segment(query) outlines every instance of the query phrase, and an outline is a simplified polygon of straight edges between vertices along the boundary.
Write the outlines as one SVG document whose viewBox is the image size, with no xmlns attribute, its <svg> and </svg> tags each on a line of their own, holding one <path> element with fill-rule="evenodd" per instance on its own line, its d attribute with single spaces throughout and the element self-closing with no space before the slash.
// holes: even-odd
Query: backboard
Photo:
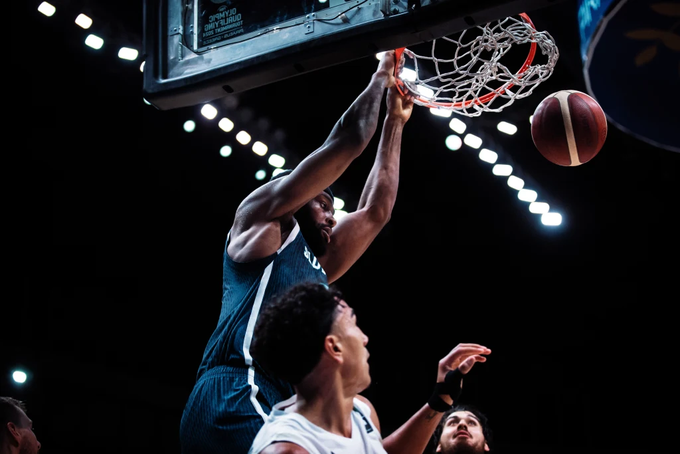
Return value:
<svg viewBox="0 0 680 454">
<path fill-rule="evenodd" d="M 204 103 L 280 80 L 371 55 L 379 52 L 427 42 L 471 27 L 554 4 L 559 0 L 275 0 L 144 0 L 144 95 L 146 100 L 162 111 Z"/>
</svg>

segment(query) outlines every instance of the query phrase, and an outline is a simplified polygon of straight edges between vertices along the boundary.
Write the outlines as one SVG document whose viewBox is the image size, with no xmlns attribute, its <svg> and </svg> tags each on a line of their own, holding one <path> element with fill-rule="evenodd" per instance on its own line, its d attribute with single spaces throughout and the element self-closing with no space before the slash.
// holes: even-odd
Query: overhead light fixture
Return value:
<svg viewBox="0 0 680 454">
<path fill-rule="evenodd" d="M 273 154 L 269 156 L 268 162 L 269 164 L 274 167 L 279 168 L 283 167 L 285 164 L 285 158 L 277 154 Z"/>
<path fill-rule="evenodd" d="M 541 222 L 545 225 L 550 226 L 554 226 L 561 225 L 562 221 L 562 217 L 559 213 L 553 212 L 549 212 L 541 215 Z"/>
<path fill-rule="evenodd" d="M 458 134 L 462 134 L 465 132 L 466 128 L 466 124 L 459 119 L 458 118 L 454 118 L 450 121 L 449 126 L 452 130 Z"/>
<path fill-rule="evenodd" d="M 96 50 L 101 49 L 104 43 L 104 40 L 96 35 L 91 34 L 86 37 L 85 42 L 86 45 Z"/>
<path fill-rule="evenodd" d="M 519 191 L 520 190 L 522 189 L 524 185 L 524 181 L 520 178 L 513 175 L 509 175 L 507 182 L 508 186 Z"/>
<path fill-rule="evenodd" d="M 218 127 L 223 130 L 223 131 L 228 132 L 232 131 L 234 127 L 234 123 L 229 119 L 225 117 L 218 122 Z"/>
<path fill-rule="evenodd" d="M 497 128 L 499 131 L 509 135 L 513 135 L 517 132 L 518 128 L 514 125 L 510 123 L 503 121 L 502 121 L 498 123 Z"/>
<path fill-rule="evenodd" d="M 491 150 L 484 148 L 480 150 L 479 156 L 480 160 L 481 160 L 488 163 L 493 164 L 497 161 L 498 157 L 497 153 Z"/>
<path fill-rule="evenodd" d="M 56 8 L 54 6 L 47 2 L 42 2 L 38 7 L 38 11 L 46 16 L 51 17 L 56 12 Z"/>
<path fill-rule="evenodd" d="M 259 141 L 255 141 L 252 147 L 252 151 L 256 154 L 260 156 L 263 156 L 267 154 L 268 148 L 265 144 Z M 247 139 L 250 140 L 250 138 Z M 238 136 L 237 139 L 238 141 Z"/>
<path fill-rule="evenodd" d="M 77 25 L 84 29 L 89 29 L 91 26 L 93 22 L 91 18 L 86 15 L 81 13 L 76 17 L 75 22 Z"/>
<path fill-rule="evenodd" d="M 218 112 L 216 108 L 210 104 L 207 104 L 203 105 L 200 112 L 206 118 L 211 120 L 215 118 L 216 117 Z"/>
<path fill-rule="evenodd" d="M 482 139 L 472 134 L 466 134 L 466 135 L 463 140 L 464 143 L 472 148 L 478 149 L 480 147 L 482 143 Z"/>
<path fill-rule="evenodd" d="M 236 140 L 240 143 L 244 145 L 248 144 L 251 140 L 251 136 L 245 131 L 240 131 L 236 136 Z"/>
<path fill-rule="evenodd" d="M 518 193 L 518 199 L 527 202 L 533 202 L 537 200 L 537 192 L 533 190 L 527 189 L 521 189 Z"/>
<path fill-rule="evenodd" d="M 459 150 L 462 146 L 462 141 L 460 137 L 456 135 L 449 135 L 445 140 L 445 144 L 448 149 L 454 151 Z"/>
<path fill-rule="evenodd" d="M 15 382 L 21 384 L 25 383 L 27 379 L 27 375 L 24 371 L 20 370 L 16 370 L 12 372 L 12 377 Z"/>
<path fill-rule="evenodd" d="M 531 213 L 540 214 L 548 213 L 549 211 L 549 204 L 548 204 L 544 202 L 531 202 L 529 206 L 529 210 Z"/>
<path fill-rule="evenodd" d="M 196 123 L 192 120 L 188 120 L 183 124 L 183 128 L 186 132 L 190 133 L 194 131 L 196 126 Z"/>
<path fill-rule="evenodd" d="M 121 47 L 118 53 L 118 57 L 125 60 L 132 61 L 136 60 L 138 56 L 139 52 L 135 49 L 130 48 L 126 47 Z"/>
<path fill-rule="evenodd" d="M 451 117 L 452 113 L 453 112 L 447 109 L 437 108 L 430 108 L 430 113 L 431 113 L 436 116 L 444 117 L 446 118 Z"/>
<path fill-rule="evenodd" d="M 492 172 L 494 175 L 501 176 L 508 176 L 512 174 L 512 166 L 505 164 L 497 164 L 492 168 Z"/>
</svg>

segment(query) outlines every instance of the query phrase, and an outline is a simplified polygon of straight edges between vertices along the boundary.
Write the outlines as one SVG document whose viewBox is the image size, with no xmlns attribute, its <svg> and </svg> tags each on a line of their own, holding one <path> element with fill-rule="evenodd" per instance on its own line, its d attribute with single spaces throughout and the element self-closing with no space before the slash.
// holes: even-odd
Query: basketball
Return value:
<svg viewBox="0 0 680 454">
<path fill-rule="evenodd" d="M 540 153 L 547 159 L 557 165 L 570 167 L 582 165 L 595 157 L 601 149 L 605 141 L 607 133 L 607 121 L 604 111 L 597 102 L 587 94 L 574 90 L 561 90 L 550 95 L 540 102 L 535 110 L 531 125 L 531 133 L 534 144 Z"/>
</svg>

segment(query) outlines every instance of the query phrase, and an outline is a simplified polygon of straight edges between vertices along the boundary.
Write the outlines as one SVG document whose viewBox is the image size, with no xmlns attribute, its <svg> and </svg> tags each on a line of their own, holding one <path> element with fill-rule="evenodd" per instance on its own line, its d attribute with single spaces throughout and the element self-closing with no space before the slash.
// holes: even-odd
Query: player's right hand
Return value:
<svg viewBox="0 0 680 454">
<path fill-rule="evenodd" d="M 462 343 L 456 346 L 448 355 L 439 361 L 438 376 L 437 382 L 443 382 L 447 373 L 451 370 L 458 368 L 463 374 L 467 374 L 476 362 L 485 362 L 487 357 L 483 356 L 490 354 L 491 350 L 484 346 L 478 344 Z"/>
<path fill-rule="evenodd" d="M 403 96 L 399 91 L 395 85 L 388 89 L 387 98 L 387 107 L 388 115 L 400 118 L 404 123 L 409 120 L 413 110 L 414 102 L 410 96 Z"/>
</svg>

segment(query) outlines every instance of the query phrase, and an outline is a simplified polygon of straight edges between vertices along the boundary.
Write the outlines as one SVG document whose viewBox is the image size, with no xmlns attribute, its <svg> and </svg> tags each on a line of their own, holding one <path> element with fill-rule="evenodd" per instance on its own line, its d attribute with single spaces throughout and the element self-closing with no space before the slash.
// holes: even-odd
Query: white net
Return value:
<svg viewBox="0 0 680 454">
<path fill-rule="evenodd" d="M 398 87 L 404 93 L 409 92 L 416 104 L 427 107 L 451 110 L 455 113 L 470 117 L 478 116 L 485 112 L 499 112 L 516 100 L 530 95 L 535 87 L 551 75 L 559 57 L 558 49 L 552 37 L 546 32 L 536 31 L 527 14 L 521 14 L 519 19 L 511 17 L 463 31 L 456 38 L 444 37 L 432 41 L 430 55 L 419 55 L 407 48 L 403 48 L 403 58 L 399 64 Z M 513 71 L 500 61 L 512 47 L 521 44 L 525 44 L 522 58 L 527 58 Z M 506 63 L 510 64 L 510 57 Z"/>
</svg>

